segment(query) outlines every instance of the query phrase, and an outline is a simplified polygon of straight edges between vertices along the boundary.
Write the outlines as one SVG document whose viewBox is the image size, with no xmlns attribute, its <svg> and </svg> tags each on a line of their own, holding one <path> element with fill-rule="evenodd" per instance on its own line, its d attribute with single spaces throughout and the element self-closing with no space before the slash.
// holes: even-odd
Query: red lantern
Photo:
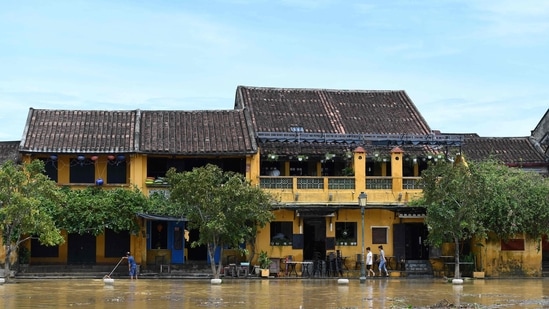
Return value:
<svg viewBox="0 0 549 309">
<path fill-rule="evenodd" d="M 94 155 L 95 156 L 91 156 L 91 160 L 94 161 L 98 160 L 98 156 Z"/>
<path fill-rule="evenodd" d="M 115 159 L 115 156 L 113 155 L 108 155 L 107 159 L 108 157 L 108 160 L 112 160 L 111 161 Z"/>
</svg>

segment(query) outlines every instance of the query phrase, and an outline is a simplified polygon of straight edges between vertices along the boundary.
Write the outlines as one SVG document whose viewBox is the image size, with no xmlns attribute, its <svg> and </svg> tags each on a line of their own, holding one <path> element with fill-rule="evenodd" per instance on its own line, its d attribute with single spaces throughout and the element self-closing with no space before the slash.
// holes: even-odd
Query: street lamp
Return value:
<svg viewBox="0 0 549 309">
<path fill-rule="evenodd" d="M 367 203 L 367 196 L 368 195 L 363 192 L 362 191 L 358 197 L 358 203 L 361 210 L 362 228 L 362 242 L 361 271 L 359 281 L 360 279 L 360 283 L 364 283 L 366 281 L 365 262 L 365 211 L 365 207 Z"/>
</svg>

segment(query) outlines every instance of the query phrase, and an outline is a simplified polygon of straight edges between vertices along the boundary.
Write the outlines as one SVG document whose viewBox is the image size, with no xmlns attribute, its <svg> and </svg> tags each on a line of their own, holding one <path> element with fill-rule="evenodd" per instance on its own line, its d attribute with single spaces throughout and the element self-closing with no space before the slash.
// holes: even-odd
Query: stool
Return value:
<svg viewBox="0 0 549 309">
<path fill-rule="evenodd" d="M 238 272 L 237 277 L 244 277 L 244 278 L 248 276 L 249 272 L 249 266 L 244 266 L 242 265 L 238 267 Z"/>
<path fill-rule="evenodd" d="M 164 256 L 155 256 L 155 263 L 159 268 L 159 272 L 161 273 L 166 269 L 169 274 L 171 271 L 171 265 L 164 262 Z"/>
<path fill-rule="evenodd" d="M 171 265 L 169 264 L 160 264 L 160 273 L 162 273 L 164 269 L 167 269 L 167 273 L 170 273 L 171 271 Z"/>
</svg>

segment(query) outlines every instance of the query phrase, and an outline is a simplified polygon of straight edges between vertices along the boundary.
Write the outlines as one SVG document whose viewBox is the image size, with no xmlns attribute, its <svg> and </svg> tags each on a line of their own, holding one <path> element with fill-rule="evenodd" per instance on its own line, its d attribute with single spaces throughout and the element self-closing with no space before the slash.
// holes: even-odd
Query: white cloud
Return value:
<svg viewBox="0 0 549 309">
<path fill-rule="evenodd" d="M 477 18 L 484 23 L 479 29 L 481 35 L 485 38 L 496 38 L 505 39 L 505 43 L 513 45 L 526 43 L 536 45 L 541 41 L 545 43 L 548 41 L 549 31 L 549 2 L 544 0 L 525 0 L 521 1 L 509 0 L 487 0 L 485 1 L 475 1 L 471 3 L 473 8 L 477 10 Z"/>
</svg>

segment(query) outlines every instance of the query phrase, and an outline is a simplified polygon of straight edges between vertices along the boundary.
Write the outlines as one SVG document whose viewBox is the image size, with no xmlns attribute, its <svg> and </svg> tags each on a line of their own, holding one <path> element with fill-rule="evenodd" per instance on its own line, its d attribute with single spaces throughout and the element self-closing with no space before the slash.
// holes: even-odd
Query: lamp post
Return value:
<svg viewBox="0 0 549 309">
<path fill-rule="evenodd" d="M 362 242 L 361 271 L 359 281 L 360 279 L 360 283 L 364 283 L 366 281 L 365 262 L 365 208 L 367 201 L 367 196 L 368 195 L 363 192 L 362 191 L 358 197 L 358 203 L 360 207 L 361 211 L 362 227 Z"/>
</svg>

